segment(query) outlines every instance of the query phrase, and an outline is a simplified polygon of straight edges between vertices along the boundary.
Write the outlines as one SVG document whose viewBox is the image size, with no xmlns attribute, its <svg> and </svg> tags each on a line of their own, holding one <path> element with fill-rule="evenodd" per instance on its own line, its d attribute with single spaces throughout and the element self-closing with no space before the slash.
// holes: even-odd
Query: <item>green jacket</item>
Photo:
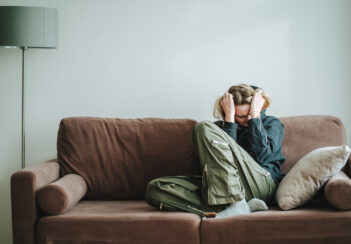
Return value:
<svg viewBox="0 0 351 244">
<path fill-rule="evenodd" d="M 271 116 L 265 116 L 266 108 L 261 113 L 260 118 L 249 119 L 247 127 L 234 123 L 220 120 L 213 122 L 221 128 L 230 136 L 243 148 L 251 155 L 254 160 L 271 173 L 273 180 L 278 184 L 284 176 L 280 172 L 280 168 L 286 158 L 282 154 L 282 143 L 284 136 L 284 126 L 278 118 Z"/>
</svg>

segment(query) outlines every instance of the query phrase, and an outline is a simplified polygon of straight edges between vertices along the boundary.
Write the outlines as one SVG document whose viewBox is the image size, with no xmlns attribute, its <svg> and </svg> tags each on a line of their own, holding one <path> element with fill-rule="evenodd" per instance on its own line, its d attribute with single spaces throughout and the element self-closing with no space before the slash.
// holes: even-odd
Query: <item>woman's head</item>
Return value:
<svg viewBox="0 0 351 244">
<path fill-rule="evenodd" d="M 259 88 L 254 89 L 252 86 L 244 84 L 241 84 L 232 86 L 228 89 L 228 93 L 232 94 L 235 107 L 235 119 L 238 123 L 247 125 L 247 117 L 249 113 L 251 103 L 254 93 L 260 90 L 262 91 L 262 96 L 265 100 L 265 102 L 262 109 L 268 108 L 270 105 L 270 99 L 267 93 Z M 222 108 L 220 103 L 223 99 L 223 95 L 216 100 L 214 108 L 213 114 L 215 118 L 220 118 L 225 119 L 225 114 Z"/>
</svg>

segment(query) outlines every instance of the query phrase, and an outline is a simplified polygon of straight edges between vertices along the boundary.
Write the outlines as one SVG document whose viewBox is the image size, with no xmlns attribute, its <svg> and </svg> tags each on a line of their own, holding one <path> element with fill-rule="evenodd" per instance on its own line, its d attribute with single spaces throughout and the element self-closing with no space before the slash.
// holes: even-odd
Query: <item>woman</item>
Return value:
<svg viewBox="0 0 351 244">
<path fill-rule="evenodd" d="M 168 210 L 182 210 L 192 212 L 204 217 L 225 217 L 267 209 L 266 203 L 272 201 L 277 185 L 281 181 L 280 167 L 285 159 L 282 153 L 282 143 L 284 135 L 284 126 L 278 118 L 264 115 L 270 104 L 270 98 L 262 89 L 244 84 L 233 86 L 221 97 L 215 102 L 214 117 L 223 119 L 215 122 L 205 121 L 197 123 L 194 127 L 192 138 L 194 148 L 199 158 L 202 172 L 202 176 L 185 176 L 163 177 L 152 180 L 147 187 L 146 200 L 149 204 L 158 208 Z"/>
</svg>

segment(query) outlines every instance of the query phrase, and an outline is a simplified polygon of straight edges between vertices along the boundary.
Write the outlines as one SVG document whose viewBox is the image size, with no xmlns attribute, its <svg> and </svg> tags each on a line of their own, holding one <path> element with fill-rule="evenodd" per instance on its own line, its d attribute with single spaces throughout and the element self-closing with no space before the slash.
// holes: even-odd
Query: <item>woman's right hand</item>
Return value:
<svg viewBox="0 0 351 244">
<path fill-rule="evenodd" d="M 225 114 L 225 121 L 229 122 L 233 122 L 234 124 L 235 118 L 234 120 L 235 114 L 235 106 L 233 98 L 233 95 L 227 92 L 223 95 L 223 97 L 220 103 L 220 104 Z"/>
</svg>

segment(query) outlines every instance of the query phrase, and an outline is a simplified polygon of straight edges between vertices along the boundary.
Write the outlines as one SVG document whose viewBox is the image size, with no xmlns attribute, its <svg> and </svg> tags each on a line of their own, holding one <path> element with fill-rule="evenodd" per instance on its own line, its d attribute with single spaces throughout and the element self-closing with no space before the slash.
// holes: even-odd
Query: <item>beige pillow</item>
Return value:
<svg viewBox="0 0 351 244">
<path fill-rule="evenodd" d="M 329 179 L 342 169 L 346 162 L 350 154 L 351 150 L 348 146 L 344 145 L 345 146 L 327 147 L 316 149 L 302 157 L 294 166 L 283 179 L 279 185 L 276 194 L 275 199 L 280 208 L 284 210 L 292 209 L 302 205 L 312 198 L 328 179 Z"/>
</svg>

